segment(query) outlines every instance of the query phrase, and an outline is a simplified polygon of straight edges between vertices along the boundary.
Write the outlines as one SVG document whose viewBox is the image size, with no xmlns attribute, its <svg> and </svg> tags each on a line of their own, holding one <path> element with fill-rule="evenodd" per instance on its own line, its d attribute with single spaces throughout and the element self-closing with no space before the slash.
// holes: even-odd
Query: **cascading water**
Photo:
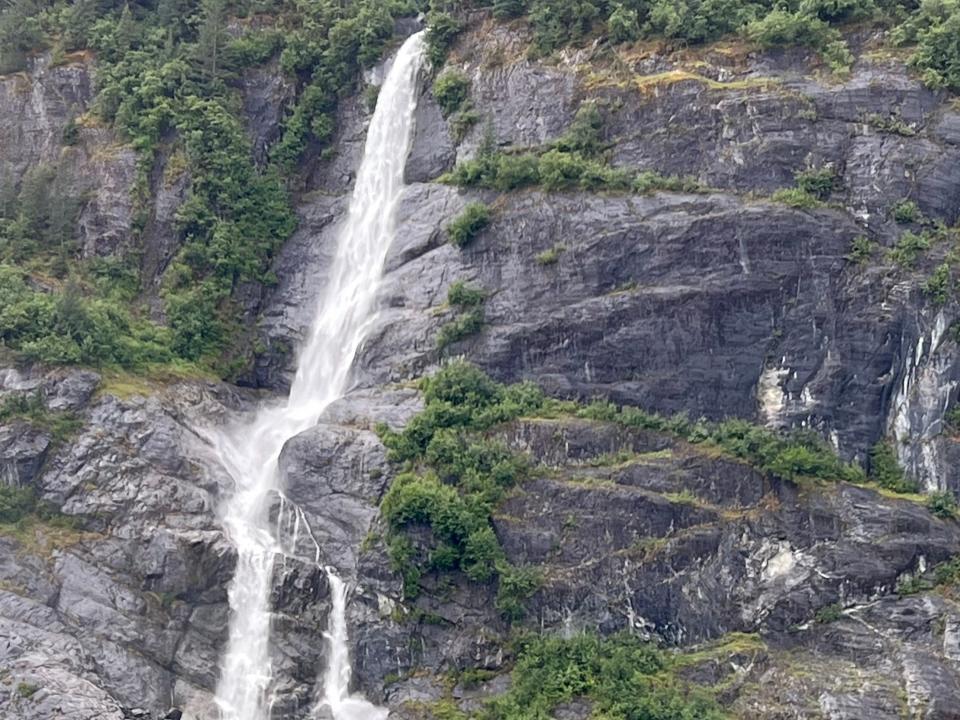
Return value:
<svg viewBox="0 0 960 720">
<path fill-rule="evenodd" d="M 346 222 L 340 231 L 336 253 L 308 338 L 300 354 L 297 372 L 286 405 L 262 408 L 251 422 L 215 431 L 210 440 L 218 459 L 235 482 L 235 491 L 224 507 L 223 519 L 226 532 L 237 549 L 237 567 L 228 592 L 231 612 L 228 643 L 222 662 L 216 698 L 223 720 L 268 720 L 270 693 L 273 676 L 270 657 L 270 594 L 275 558 L 285 550 L 280 531 L 270 522 L 270 507 L 282 495 L 277 463 L 285 441 L 316 424 L 325 407 L 344 394 L 353 360 L 374 319 L 374 303 L 394 229 L 395 211 L 403 190 L 403 170 L 409 147 L 416 96 L 416 80 L 423 56 L 423 38 L 420 32 L 403 43 L 384 82 L 371 123 Z M 322 705 L 328 705 L 336 720 L 380 720 L 387 712 L 347 693 L 350 677 L 345 615 L 347 588 L 331 567 L 327 571 L 333 603 L 327 635 L 330 647 Z"/>
</svg>

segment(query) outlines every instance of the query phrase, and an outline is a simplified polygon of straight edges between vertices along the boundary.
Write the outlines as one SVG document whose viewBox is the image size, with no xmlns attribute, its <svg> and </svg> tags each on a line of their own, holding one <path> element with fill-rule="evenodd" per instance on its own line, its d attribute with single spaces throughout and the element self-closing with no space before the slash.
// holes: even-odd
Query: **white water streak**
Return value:
<svg viewBox="0 0 960 720">
<path fill-rule="evenodd" d="M 394 232 L 395 211 L 403 191 L 403 169 L 409 148 L 416 97 L 416 79 L 423 53 L 422 33 L 409 38 L 401 48 L 384 83 L 372 119 L 347 218 L 306 345 L 302 349 L 295 378 L 286 405 L 262 408 L 251 422 L 215 431 L 210 439 L 219 460 L 237 485 L 222 514 L 225 530 L 238 551 L 237 567 L 228 592 L 231 612 L 228 643 L 222 662 L 216 699 L 223 720 L 268 720 L 274 676 L 270 655 L 271 585 L 276 557 L 291 546 L 280 541 L 284 534 L 270 523 L 270 507 L 283 494 L 277 464 L 283 445 L 288 439 L 315 425 L 324 409 L 346 391 L 351 365 L 375 318 L 374 305 L 386 257 Z M 333 606 L 328 634 L 331 648 L 324 699 L 337 720 L 380 720 L 387 712 L 348 694 L 350 674 L 345 621 L 346 587 L 334 571 L 328 570 Z M 288 510 L 281 506 L 279 524 L 291 523 L 294 534 L 309 529 L 298 507 Z"/>
</svg>

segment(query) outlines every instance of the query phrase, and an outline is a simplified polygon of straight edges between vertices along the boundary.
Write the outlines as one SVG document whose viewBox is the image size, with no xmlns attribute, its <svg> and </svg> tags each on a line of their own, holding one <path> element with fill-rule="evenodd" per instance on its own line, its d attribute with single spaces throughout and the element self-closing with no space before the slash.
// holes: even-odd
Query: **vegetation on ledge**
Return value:
<svg viewBox="0 0 960 720">
<path fill-rule="evenodd" d="M 523 416 L 557 417 L 566 415 L 668 434 L 711 452 L 719 452 L 743 461 L 765 473 L 796 482 L 810 481 L 872 483 L 888 491 L 907 494 L 917 489 L 904 475 L 888 445 L 880 442 L 871 455 L 869 475 L 861 466 L 841 459 L 833 448 L 813 431 L 774 432 L 737 418 L 720 422 L 692 421 L 683 415 L 668 417 L 599 400 L 587 405 L 547 398 L 533 384 L 501 385 L 464 360 L 446 363 L 435 375 L 420 380 L 426 406 L 400 433 L 381 426 L 377 429 L 392 461 L 403 467 L 384 498 L 380 509 L 388 529 L 385 539 L 394 568 L 403 576 L 406 597 L 416 597 L 424 573 L 460 571 L 475 582 L 498 581 L 497 605 L 509 619 L 523 616 L 523 601 L 539 588 L 536 571 L 509 565 L 492 526 L 493 512 L 510 491 L 536 471 L 530 458 L 513 452 L 489 434 L 490 429 Z M 945 518 L 955 510 L 941 497 L 926 500 L 932 512 Z"/>
<path fill-rule="evenodd" d="M 582 698 L 591 703 L 593 716 L 614 720 L 719 720 L 727 717 L 710 693 L 677 679 L 672 657 L 628 633 L 602 638 L 587 633 L 569 638 L 549 637 L 527 637 L 518 641 L 517 659 L 511 674 L 511 686 L 506 693 L 491 700 L 479 715 L 484 720 L 537 720 L 552 717 L 554 709 L 563 703 Z"/>
</svg>

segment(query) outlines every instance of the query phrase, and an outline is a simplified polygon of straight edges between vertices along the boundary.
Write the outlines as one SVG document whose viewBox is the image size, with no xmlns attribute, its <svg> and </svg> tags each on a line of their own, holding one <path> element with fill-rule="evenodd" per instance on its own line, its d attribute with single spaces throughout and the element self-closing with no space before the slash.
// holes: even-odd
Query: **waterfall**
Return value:
<svg viewBox="0 0 960 720">
<path fill-rule="evenodd" d="M 229 635 L 215 698 L 223 720 L 268 720 L 273 673 L 270 656 L 271 586 L 275 560 L 283 550 L 281 534 L 270 520 L 270 508 L 282 493 L 277 463 L 285 441 L 316 424 L 325 407 L 345 393 L 353 359 L 375 319 L 374 303 L 387 253 L 394 233 L 395 211 L 402 194 L 404 164 L 408 153 L 416 98 L 416 82 L 423 55 L 423 36 L 419 32 L 402 45 L 384 82 L 370 126 L 346 221 L 341 229 L 326 288 L 321 295 L 312 326 L 300 354 L 296 374 L 286 404 L 262 408 L 251 421 L 211 432 L 210 441 L 217 458 L 236 485 L 222 512 L 225 531 L 237 550 L 237 568 L 228 590 L 230 612 Z M 350 673 L 345 624 L 346 587 L 332 568 L 327 570 L 333 604 L 328 633 L 330 647 L 324 699 L 336 720 L 376 719 L 385 717 L 386 711 L 347 695 Z"/>
</svg>

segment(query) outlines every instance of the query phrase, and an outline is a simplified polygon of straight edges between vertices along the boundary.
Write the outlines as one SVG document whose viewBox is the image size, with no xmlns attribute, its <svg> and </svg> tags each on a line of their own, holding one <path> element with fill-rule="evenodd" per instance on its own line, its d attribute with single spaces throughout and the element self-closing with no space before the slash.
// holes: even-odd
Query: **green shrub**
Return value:
<svg viewBox="0 0 960 720">
<path fill-rule="evenodd" d="M 956 556 L 952 559 L 939 564 L 934 569 L 934 581 L 939 586 L 960 586 L 960 556 Z"/>
<path fill-rule="evenodd" d="M 782 203 L 794 208 L 803 209 L 811 209 L 822 206 L 822 202 L 815 196 L 799 188 L 784 188 L 774 192 L 771 196 L 771 200 Z"/>
<path fill-rule="evenodd" d="M 602 137 L 603 119 L 596 103 L 591 101 L 582 103 L 578 109 L 570 126 L 564 134 L 554 144 L 555 149 L 568 153 L 579 153 L 585 156 L 596 155 L 602 148 Z"/>
<path fill-rule="evenodd" d="M 851 245 L 851 249 L 846 259 L 852 262 L 860 264 L 866 263 L 874 254 L 877 248 L 877 244 L 869 239 L 865 236 L 861 235 L 854 238 Z"/>
<path fill-rule="evenodd" d="M 540 183 L 545 191 L 555 191 L 576 188 L 589 191 L 604 190 L 626 191 L 630 189 L 633 179 L 627 171 L 609 167 L 605 164 L 588 158 L 577 152 L 566 152 L 558 150 L 550 150 L 540 157 L 538 168 Z"/>
<path fill-rule="evenodd" d="M 483 327 L 485 318 L 482 308 L 472 308 L 466 312 L 459 314 L 451 321 L 441 326 L 437 338 L 437 349 L 442 350 L 453 344 L 478 333 Z"/>
<path fill-rule="evenodd" d="M 912 137 L 917 134 L 917 130 L 911 125 L 903 120 L 901 116 L 897 113 L 892 113 L 887 115 L 875 114 L 868 114 L 862 119 L 869 125 L 883 131 L 907 137 Z"/>
<path fill-rule="evenodd" d="M 543 581 L 542 573 L 531 567 L 519 567 L 503 564 L 498 568 L 499 576 L 498 591 L 495 600 L 495 606 L 499 612 L 511 621 L 521 620 L 526 613 L 526 602 L 541 588 Z"/>
<path fill-rule="evenodd" d="M 486 298 L 485 292 L 481 289 L 473 287 L 462 281 L 456 281 L 449 287 L 447 299 L 450 305 L 462 307 L 472 307 L 482 305 Z"/>
<path fill-rule="evenodd" d="M 898 240 L 894 247 L 887 251 L 888 260 L 905 268 L 912 268 L 921 254 L 931 248 L 933 237 L 927 232 L 916 234 L 907 230 Z"/>
<path fill-rule="evenodd" d="M 546 266 L 554 264 L 558 262 L 561 253 L 566 250 L 565 246 L 558 244 L 538 254 L 535 259 L 538 264 L 542 266 Z"/>
<path fill-rule="evenodd" d="M 499 577 L 504 613 L 514 614 L 535 588 L 530 575 L 509 565 L 491 525 L 491 514 L 505 492 L 526 477 L 527 463 L 500 444 L 475 433 L 537 407 L 544 401 L 541 392 L 527 385 L 506 387 L 494 382 L 476 368 L 464 362 L 447 363 L 435 376 L 421 380 L 425 407 L 399 434 L 382 426 L 377 429 L 394 462 L 418 463 L 421 474 L 405 473 L 395 478 L 380 507 L 390 531 L 387 543 L 393 566 L 403 577 L 406 596 L 415 597 L 423 573 L 459 570 L 474 582 L 486 582 Z M 406 528 L 428 527 L 431 533 L 426 547 L 404 535 Z"/>
<path fill-rule="evenodd" d="M 960 432 L 960 403 L 954 402 L 946 412 L 944 418 L 944 422 L 947 429 L 951 432 L 956 433 Z"/>
<path fill-rule="evenodd" d="M 526 0 L 494 0 L 493 5 L 493 13 L 496 18 L 501 19 L 507 19 L 517 17 L 526 12 Z"/>
<path fill-rule="evenodd" d="M 480 202 L 471 202 L 455 220 L 447 226 L 447 231 L 450 242 L 459 247 L 464 247 L 474 240 L 479 233 L 491 223 L 491 214 L 488 206 Z"/>
<path fill-rule="evenodd" d="M 458 35 L 462 32 L 464 26 L 458 19 L 448 12 L 431 12 L 428 16 L 428 23 L 426 39 L 427 49 L 427 57 L 435 68 L 441 67 L 444 63 L 450 48 Z"/>
<path fill-rule="evenodd" d="M 553 717 L 555 708 L 574 699 L 583 698 L 589 702 L 595 717 L 616 720 L 718 720 L 727 717 L 706 692 L 699 692 L 672 678 L 669 657 L 632 635 L 624 633 L 606 638 L 585 634 L 566 639 L 558 637 L 529 637 L 521 639 L 508 692 L 490 700 L 486 715 L 492 720 L 537 720 Z"/>
<path fill-rule="evenodd" d="M 463 74 L 454 70 L 448 70 L 437 77 L 433 85 L 433 94 L 444 116 L 449 116 L 459 110 L 467 99 L 470 85 L 469 79 Z"/>
<path fill-rule="evenodd" d="M 665 176 L 653 171 L 645 171 L 638 174 L 634 180 L 632 188 L 635 193 L 646 194 L 656 191 L 686 192 L 688 193 L 703 192 L 704 189 L 696 179 L 691 177 L 671 176 Z"/>
<path fill-rule="evenodd" d="M 55 442 L 60 442 L 68 438 L 80 428 L 82 423 L 73 413 L 62 411 L 52 411 L 47 408 L 40 393 L 36 392 L 29 394 L 12 395 L 6 398 L 0 405 L 0 425 L 15 420 L 21 420 L 31 425 L 48 431 Z"/>
<path fill-rule="evenodd" d="M 821 52 L 833 71 L 847 70 L 854 60 L 839 32 L 820 18 L 802 11 L 797 12 L 775 9 L 764 16 L 749 23 L 745 31 L 748 38 L 764 47 L 805 45 L 816 49 Z"/>
<path fill-rule="evenodd" d="M 955 0 L 924 0 L 919 7 L 894 34 L 895 40 L 902 44 L 916 44 L 916 49 L 910 61 L 912 65 L 922 72 L 925 83 L 932 87 L 960 90 L 960 4 Z"/>
<path fill-rule="evenodd" d="M 942 262 L 934 271 L 923 287 L 924 294 L 936 305 L 944 305 L 952 294 L 954 283 L 952 277 L 951 268 L 949 262 Z"/>
<path fill-rule="evenodd" d="M 52 364 L 82 364 L 98 366 L 113 364 L 133 368 L 171 360 L 168 331 L 147 321 L 134 319 L 124 305 L 107 299 L 88 296 L 77 280 L 71 280 L 61 291 L 48 293 L 32 289 L 27 283 L 25 273 L 11 266 L 0 265 L 0 339 L 5 345 L 29 358 Z"/>
<path fill-rule="evenodd" d="M 908 224 L 921 222 L 924 219 L 918 205 L 915 201 L 907 199 L 903 199 L 894 204 L 891 211 L 894 220 L 899 224 Z"/>
<path fill-rule="evenodd" d="M 936 491 L 927 496 L 926 505 L 929 511 L 936 516 L 941 518 L 948 519 L 954 518 L 957 513 L 957 501 L 954 495 L 951 491 Z"/>
<path fill-rule="evenodd" d="M 828 198 L 836 188 L 837 182 L 836 173 L 831 166 L 819 168 L 813 168 L 797 172 L 795 176 L 796 187 L 804 192 L 821 200 Z"/>
<path fill-rule="evenodd" d="M 540 165 L 537 158 L 529 155 L 500 155 L 497 159 L 495 173 L 491 184 L 494 189 L 505 192 L 540 183 Z"/>
<path fill-rule="evenodd" d="M 707 42 L 738 30 L 756 17 L 760 8 L 754 3 L 743 2 L 742 0 L 686 0 L 680 3 L 673 0 L 653 0 L 650 4 L 649 14 L 645 27 L 646 33 L 698 43 Z"/>
<path fill-rule="evenodd" d="M 37 502 L 33 491 L 29 488 L 18 488 L 0 483 L 0 523 L 8 524 L 17 523 L 35 511 Z"/>
<path fill-rule="evenodd" d="M 862 469 L 857 465 L 843 461 L 827 443 L 815 433 L 799 431 L 782 434 L 754 425 L 744 420 L 732 419 L 717 423 L 692 422 L 684 415 L 665 417 L 634 407 L 618 408 L 610 403 L 599 401 L 583 407 L 576 412 L 579 417 L 607 422 L 616 422 L 622 425 L 672 434 L 694 444 L 710 445 L 744 460 L 760 470 L 778 475 L 789 480 L 801 480 L 807 478 L 835 481 L 861 482 L 867 478 Z"/>
<path fill-rule="evenodd" d="M 913 493 L 918 491 L 918 486 L 916 482 L 906 477 L 905 473 L 900 465 L 893 448 L 889 443 L 881 440 L 873 446 L 870 452 L 870 469 L 869 476 L 871 480 L 881 487 L 895 492 L 906 493 Z"/>
<path fill-rule="evenodd" d="M 584 38 L 591 30 L 595 21 L 601 16 L 602 0 L 532 0 L 529 16 L 534 33 L 532 50 L 539 55 L 545 55 L 571 42 L 576 42 Z"/>
<path fill-rule="evenodd" d="M 640 24 L 637 10 L 618 4 L 607 19 L 607 27 L 610 40 L 615 43 L 631 42 L 640 38 Z"/>
<path fill-rule="evenodd" d="M 39 686 L 30 683 L 20 682 L 17 686 L 17 693 L 22 697 L 26 699 L 33 697 L 39 690 Z"/>
<path fill-rule="evenodd" d="M 821 608 L 817 611 L 814 617 L 816 622 L 820 624 L 828 624 L 839 620 L 843 615 L 843 605 L 840 603 L 835 603 Z"/>
<path fill-rule="evenodd" d="M 452 137 L 456 143 L 462 142 L 471 128 L 480 120 L 480 114 L 467 103 L 466 105 L 451 116 L 449 122 Z"/>
</svg>

